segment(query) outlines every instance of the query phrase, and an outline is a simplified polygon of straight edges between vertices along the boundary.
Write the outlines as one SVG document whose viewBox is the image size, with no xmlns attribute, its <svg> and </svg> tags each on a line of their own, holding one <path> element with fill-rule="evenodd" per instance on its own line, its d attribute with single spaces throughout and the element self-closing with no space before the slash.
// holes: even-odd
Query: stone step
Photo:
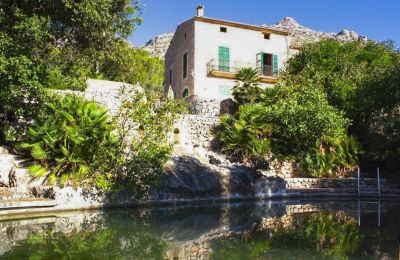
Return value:
<svg viewBox="0 0 400 260">
<path fill-rule="evenodd" d="M 53 207 L 57 205 L 57 204 L 55 200 L 38 198 L 21 198 L 23 199 L 5 200 L 0 200 L 0 211 L 5 210 L 15 209 L 26 208 L 36 208 L 49 207 Z"/>
<path fill-rule="evenodd" d="M 287 192 L 293 193 L 297 192 L 298 193 L 356 193 L 359 191 L 355 188 L 289 188 L 291 189 L 287 189 Z"/>
</svg>

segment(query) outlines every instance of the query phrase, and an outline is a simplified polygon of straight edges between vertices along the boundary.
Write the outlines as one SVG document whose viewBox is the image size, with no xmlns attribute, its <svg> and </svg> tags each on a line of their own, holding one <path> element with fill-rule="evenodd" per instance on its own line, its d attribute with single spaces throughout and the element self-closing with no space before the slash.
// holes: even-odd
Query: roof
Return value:
<svg viewBox="0 0 400 260">
<path fill-rule="evenodd" d="M 262 32 L 265 33 L 270 33 L 287 36 L 289 35 L 289 33 L 284 31 L 273 29 L 268 28 L 261 26 L 242 23 L 231 21 L 219 19 L 204 17 L 200 17 L 196 16 L 193 18 L 196 22 L 197 21 L 214 24 L 222 25 L 240 28 L 245 29 Z"/>
</svg>

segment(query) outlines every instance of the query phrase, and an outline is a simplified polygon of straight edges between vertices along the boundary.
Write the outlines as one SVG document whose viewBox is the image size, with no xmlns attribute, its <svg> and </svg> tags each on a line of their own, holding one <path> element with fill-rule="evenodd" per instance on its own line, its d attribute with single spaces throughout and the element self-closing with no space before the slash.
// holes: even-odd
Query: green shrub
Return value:
<svg viewBox="0 0 400 260">
<path fill-rule="evenodd" d="M 351 122 L 348 129 L 349 134 L 355 137 L 360 143 L 360 165 L 365 170 L 375 170 L 379 165 L 383 172 L 389 172 L 396 173 L 399 168 L 400 153 L 398 149 L 400 140 L 398 124 L 400 101 L 399 96 L 400 55 L 390 42 L 382 44 L 370 41 L 366 43 L 357 41 L 345 43 L 327 40 L 305 46 L 299 53 L 288 60 L 286 70 L 282 74 L 282 85 L 300 87 L 311 83 L 325 93 L 329 104 L 343 113 Z"/>
<path fill-rule="evenodd" d="M 134 191 L 137 196 L 146 196 L 150 188 L 156 186 L 164 170 L 164 165 L 170 157 L 172 148 L 172 143 L 169 138 L 173 130 L 173 124 L 178 115 L 185 110 L 186 106 L 183 101 L 171 100 L 159 101 L 161 100 L 145 98 L 144 94 L 127 89 L 122 94 L 127 97 L 123 102 L 120 111 L 116 116 L 116 124 L 120 139 L 124 144 L 124 148 L 120 150 L 123 160 L 119 165 L 118 170 L 107 176 L 102 177 L 98 182 L 113 189 L 128 188 Z"/>
<path fill-rule="evenodd" d="M 358 147 L 354 139 L 347 137 L 346 130 L 350 122 L 343 115 L 340 111 L 328 104 L 325 94 L 318 88 L 312 86 L 296 87 L 289 87 L 277 86 L 273 89 L 265 89 L 259 97 L 260 101 L 254 104 L 241 105 L 235 116 L 222 116 L 221 121 L 221 128 L 218 133 L 218 137 L 223 146 L 223 150 L 246 159 L 262 158 L 267 159 L 269 155 L 282 160 L 289 160 L 299 163 L 303 173 L 313 176 L 329 176 L 343 174 L 352 169 L 357 161 Z"/>
<path fill-rule="evenodd" d="M 271 127 L 272 126 L 260 123 L 262 122 L 265 109 L 261 104 L 249 104 L 240 106 L 239 110 L 237 113 L 236 117 L 225 115 L 221 117 L 221 127 L 217 134 L 220 141 L 223 145 L 223 149 L 224 151 L 236 156 L 247 159 L 266 156 L 270 151 L 270 143 Z"/>
<path fill-rule="evenodd" d="M 104 172 L 111 171 L 112 165 L 108 163 L 115 157 L 119 142 L 118 136 L 113 131 L 113 127 L 109 122 L 106 109 L 99 106 L 93 102 L 85 101 L 78 97 L 73 96 L 59 97 L 55 96 L 52 101 L 48 103 L 46 108 L 42 113 L 33 126 L 28 129 L 27 137 L 27 141 L 20 144 L 19 147 L 29 151 L 31 156 L 37 162 L 28 168 L 33 177 L 47 176 L 51 181 L 58 180 L 62 182 L 69 180 L 73 180 L 79 182 L 94 176 L 95 173 L 100 170 Z"/>
<path fill-rule="evenodd" d="M 234 99 L 239 105 L 248 103 L 252 103 L 256 101 L 258 97 L 258 95 L 261 91 L 259 84 L 262 78 L 258 71 L 253 68 L 245 68 L 240 69 L 237 74 L 237 80 L 232 93 Z"/>
</svg>

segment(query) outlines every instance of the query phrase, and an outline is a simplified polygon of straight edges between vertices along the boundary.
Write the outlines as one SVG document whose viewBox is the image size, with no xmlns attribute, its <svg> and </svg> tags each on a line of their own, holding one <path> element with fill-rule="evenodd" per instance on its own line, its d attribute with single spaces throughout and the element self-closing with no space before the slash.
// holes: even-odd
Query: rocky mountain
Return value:
<svg viewBox="0 0 400 260">
<path fill-rule="evenodd" d="M 274 25 L 260 25 L 268 28 L 275 29 L 284 31 L 289 33 L 292 38 L 292 47 L 298 48 L 307 43 L 314 42 L 318 41 L 322 39 L 336 39 L 342 41 L 365 41 L 368 39 L 364 36 L 361 36 L 357 33 L 353 31 L 345 29 L 337 33 L 329 32 L 325 32 L 317 31 L 299 24 L 296 20 L 290 17 L 286 17 Z M 147 50 L 154 56 L 162 58 L 164 57 L 166 52 L 173 37 L 174 33 L 172 32 L 159 35 L 155 37 L 149 41 L 141 48 Z"/>
<path fill-rule="evenodd" d="M 368 39 L 364 36 L 361 36 L 354 31 L 344 29 L 338 33 L 320 32 L 304 26 L 299 24 L 296 20 L 291 17 L 286 17 L 277 23 L 273 25 L 262 25 L 262 26 L 273 29 L 284 31 L 289 33 L 292 38 L 291 43 L 291 47 L 300 47 L 307 43 L 316 42 L 322 39 L 335 39 L 341 41 L 364 41 Z"/>
<path fill-rule="evenodd" d="M 163 59 L 165 55 L 171 41 L 174 35 L 174 31 L 170 33 L 165 33 L 157 36 L 150 40 L 142 47 L 141 48 L 146 50 L 150 52 L 152 56 L 158 57 L 162 59 Z"/>
</svg>

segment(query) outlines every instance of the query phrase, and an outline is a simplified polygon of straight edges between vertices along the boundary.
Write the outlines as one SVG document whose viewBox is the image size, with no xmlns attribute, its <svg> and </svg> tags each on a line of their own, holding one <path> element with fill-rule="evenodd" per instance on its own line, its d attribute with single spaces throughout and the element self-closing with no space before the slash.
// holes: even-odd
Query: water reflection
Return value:
<svg viewBox="0 0 400 260">
<path fill-rule="evenodd" d="M 61 214 L 40 218 L 0 221 L 0 259 L 192 259 L 360 259 L 397 259 L 400 221 L 399 202 L 383 202 L 381 208 L 381 226 L 378 227 L 376 209 L 368 206 L 360 207 L 357 201 L 270 202 L 272 201 L 218 205 L 220 206 L 192 206 L 169 208 L 152 208 L 136 210 L 120 210 Z M 363 219 L 360 227 L 358 218 Z"/>
</svg>

